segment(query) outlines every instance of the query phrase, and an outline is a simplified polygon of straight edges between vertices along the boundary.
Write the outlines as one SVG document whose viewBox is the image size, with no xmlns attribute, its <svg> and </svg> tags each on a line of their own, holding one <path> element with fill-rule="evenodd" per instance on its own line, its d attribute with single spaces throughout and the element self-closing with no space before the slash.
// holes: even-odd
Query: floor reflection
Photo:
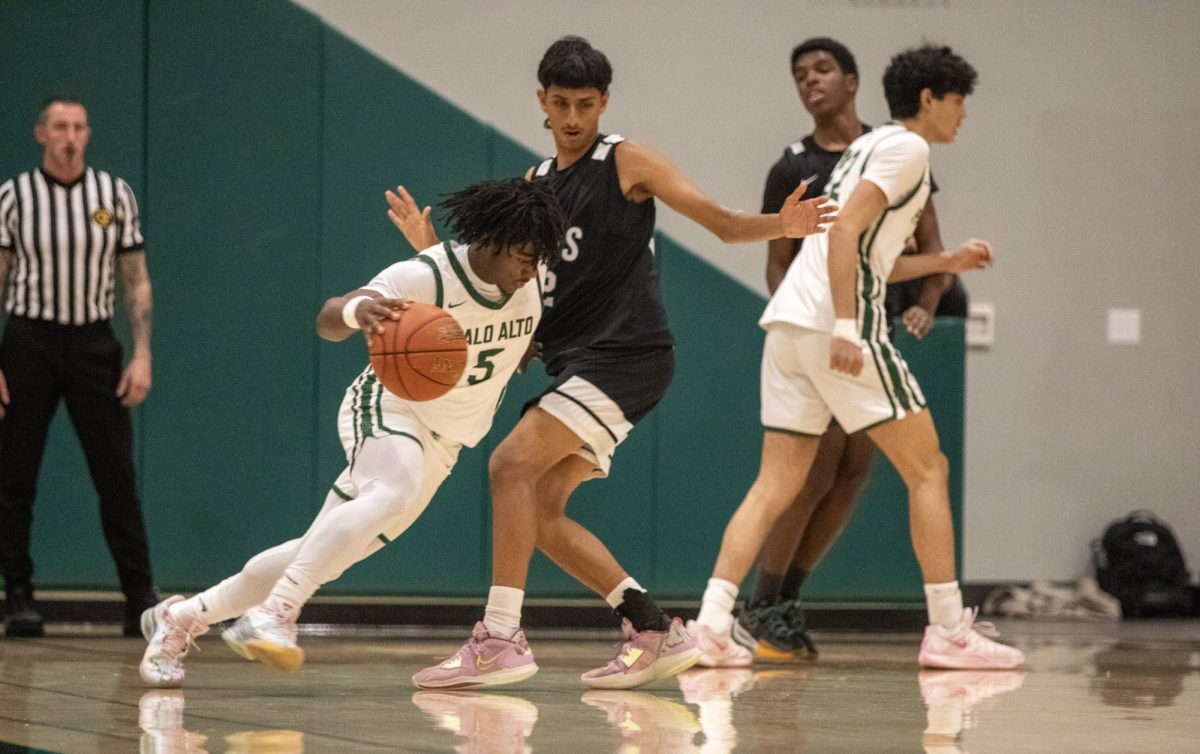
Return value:
<svg viewBox="0 0 1200 754">
<path fill-rule="evenodd" d="M 754 672 L 747 668 L 712 668 L 690 670 L 678 676 L 678 682 L 685 701 L 698 706 L 700 725 L 704 738 L 699 750 L 703 754 L 721 754 L 735 750 L 739 741 L 733 718 L 734 699 L 754 687 Z"/>
<path fill-rule="evenodd" d="M 597 690 L 584 691 L 581 701 L 606 713 L 608 723 L 620 732 L 620 744 L 616 750 L 620 754 L 649 754 L 653 752 L 696 752 L 693 742 L 695 734 L 701 730 L 701 725 L 686 706 L 651 693 L 627 690 Z"/>
<path fill-rule="evenodd" d="M 1006 625 L 1030 659 L 1027 672 L 920 671 L 915 664 L 913 637 L 883 635 L 823 637 L 820 661 L 739 669 L 695 669 L 632 691 L 588 690 L 578 679 L 609 646 L 598 641 L 567 640 L 538 644 L 546 665 L 530 683 L 489 692 L 417 691 L 410 686 L 412 673 L 449 648 L 449 640 L 313 638 L 312 659 L 299 673 L 281 675 L 215 651 L 195 662 L 184 690 L 146 690 L 137 673 L 141 642 L 109 637 L 0 641 L 0 751 L 174 754 L 252 752 L 346 754 L 413 752 L 596 754 L 815 752 L 823 754 L 905 751 L 994 753 L 1080 751 L 1115 754 L 1137 751 L 1195 751 L 1200 740 L 1200 699 L 1200 621 L 1099 624 L 1026 622 Z"/>
<path fill-rule="evenodd" d="M 926 754 L 957 754 L 963 751 L 963 731 L 977 727 L 980 706 L 1001 695 L 1018 689 L 1023 685 L 1025 674 L 1019 671 L 936 671 L 924 670 L 919 673 L 918 680 L 921 695 L 927 707 L 927 724 L 922 736 L 922 744 Z"/>
<path fill-rule="evenodd" d="M 185 698 L 181 689 L 163 689 L 145 692 L 139 700 L 139 726 L 142 731 L 140 742 L 140 754 L 272 754 L 302 754 L 304 750 L 303 732 L 291 730 L 261 730 L 237 732 L 212 741 L 202 733 L 189 730 L 184 725 Z"/>
<path fill-rule="evenodd" d="M 412 695 L 412 701 L 439 728 L 452 732 L 466 740 L 453 749 L 460 754 L 530 754 L 533 750 L 528 741 L 533 731 L 539 715 L 537 706 L 523 698 L 498 694 L 467 691 L 418 691 Z"/>
<path fill-rule="evenodd" d="M 1136 646 L 1119 642 L 1096 652 L 1092 659 L 1094 671 L 1088 685 L 1106 705 L 1120 708 L 1135 709 L 1172 706 L 1185 689 L 1184 680 L 1187 675 L 1200 672 L 1200 647 L 1195 645 L 1165 646 L 1158 649 L 1151 659 L 1136 651 Z"/>
</svg>

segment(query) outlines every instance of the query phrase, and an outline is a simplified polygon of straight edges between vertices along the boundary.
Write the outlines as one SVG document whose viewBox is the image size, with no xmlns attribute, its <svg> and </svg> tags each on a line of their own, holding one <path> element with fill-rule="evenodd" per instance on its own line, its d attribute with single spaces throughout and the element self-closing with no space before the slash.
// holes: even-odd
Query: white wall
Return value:
<svg viewBox="0 0 1200 754">
<path fill-rule="evenodd" d="M 897 0 L 583 2 L 298 0 L 303 5 L 384 59 L 538 152 L 553 152 L 535 100 L 537 62 L 547 45 L 566 32 L 584 35 L 611 58 L 616 74 L 603 127 L 660 148 L 709 194 L 731 207 L 757 209 L 766 171 L 785 145 L 811 128 L 792 87 L 787 64 L 791 47 L 812 34 L 834 36 L 855 51 L 862 76 L 859 113 L 871 123 L 887 119 L 879 80 L 890 54 L 925 39 L 950 43 L 980 70 L 980 83 L 957 143 L 933 149 L 940 216 L 947 244 L 974 235 L 992 240 L 999 256 L 997 267 L 967 279 L 975 300 L 993 302 L 998 312 L 996 345 L 969 356 L 965 578 L 973 581 L 1073 578 L 1087 569 L 1087 545 L 1109 519 L 1136 507 L 1150 507 L 1174 525 L 1194 568 L 1200 564 L 1200 338 L 1194 329 L 1200 310 L 1196 239 L 1200 236 L 1200 2 Z M 660 225 L 732 276 L 761 292 L 764 245 L 725 246 L 665 208 Z M 1104 335 L 1109 307 L 1142 309 L 1144 341 L 1138 346 L 1108 346 Z"/>
</svg>

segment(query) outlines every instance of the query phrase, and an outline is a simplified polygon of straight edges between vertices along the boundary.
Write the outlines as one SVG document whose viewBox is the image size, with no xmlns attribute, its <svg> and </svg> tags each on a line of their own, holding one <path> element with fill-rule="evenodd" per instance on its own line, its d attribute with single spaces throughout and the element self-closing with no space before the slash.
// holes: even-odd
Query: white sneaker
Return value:
<svg viewBox="0 0 1200 754">
<path fill-rule="evenodd" d="M 233 625 L 223 631 L 221 636 L 229 648 L 241 657 L 247 660 L 253 661 L 254 657 L 246 647 L 245 642 L 254 636 L 253 630 L 249 619 L 246 614 L 237 619 Z"/>
<path fill-rule="evenodd" d="M 702 652 L 697 664 L 704 667 L 716 668 L 749 667 L 753 662 L 753 653 L 748 648 L 734 641 L 730 630 L 719 636 L 706 627 L 694 621 L 688 621 L 687 628 L 688 632 L 696 641 Z"/>
<path fill-rule="evenodd" d="M 140 754 L 203 754 L 207 736 L 184 729 L 184 694 L 178 690 L 152 690 L 144 693 L 139 700 L 139 726 L 143 731 L 139 744 Z"/>
<path fill-rule="evenodd" d="M 252 659 L 284 671 L 297 671 L 304 662 L 304 651 L 297 645 L 297 624 L 298 610 L 283 608 L 269 601 L 248 611 L 237 623 L 246 622 L 240 630 L 240 643 Z"/>
<path fill-rule="evenodd" d="M 148 610 L 142 615 L 141 624 L 144 630 L 153 629 L 139 668 L 139 674 L 146 684 L 153 687 L 170 688 L 181 686 L 185 676 L 183 660 L 194 643 L 194 638 L 208 631 L 208 626 L 197 619 L 178 621 L 170 616 L 169 610 L 170 606 L 183 600 L 182 596 L 174 595 Z"/>
<path fill-rule="evenodd" d="M 1017 649 L 992 640 L 998 633 L 993 624 L 984 622 L 975 623 L 977 609 L 967 607 L 959 624 L 951 629 L 938 625 L 927 626 L 919 654 L 919 665 L 928 668 L 968 670 L 1010 670 L 1021 666 L 1025 660 L 1023 653 Z"/>
</svg>

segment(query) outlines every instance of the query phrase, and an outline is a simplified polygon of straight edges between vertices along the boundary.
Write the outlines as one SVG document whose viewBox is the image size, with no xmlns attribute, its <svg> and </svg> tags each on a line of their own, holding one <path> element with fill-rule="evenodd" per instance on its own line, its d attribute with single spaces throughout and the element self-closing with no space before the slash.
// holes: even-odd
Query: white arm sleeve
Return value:
<svg viewBox="0 0 1200 754">
<path fill-rule="evenodd" d="M 868 158 L 862 177 L 879 187 L 885 194 L 889 205 L 893 205 L 911 193 L 923 178 L 928 166 L 929 148 L 924 139 L 910 131 L 883 139 Z"/>
<path fill-rule="evenodd" d="M 414 258 L 395 263 L 382 271 L 363 288 L 376 292 L 385 297 L 406 299 L 431 304 L 437 304 L 437 287 L 433 269 L 428 265 Z"/>
</svg>

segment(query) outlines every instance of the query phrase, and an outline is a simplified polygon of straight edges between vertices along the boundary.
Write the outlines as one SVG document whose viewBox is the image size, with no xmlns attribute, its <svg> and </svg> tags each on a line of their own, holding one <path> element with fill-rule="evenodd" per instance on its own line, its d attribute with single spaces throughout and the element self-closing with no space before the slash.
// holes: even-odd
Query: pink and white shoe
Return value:
<svg viewBox="0 0 1200 754">
<path fill-rule="evenodd" d="M 951 629 L 936 624 L 927 626 L 918 659 L 921 667 L 958 670 L 1010 670 L 1021 666 L 1026 659 L 1019 649 L 992 641 L 998 634 L 993 624 L 985 622 L 976 622 L 977 608 L 965 608 L 961 622 Z"/>
<path fill-rule="evenodd" d="M 169 613 L 170 606 L 184 600 L 183 596 L 175 595 L 144 612 L 140 622 L 144 631 L 148 631 L 148 644 L 139 667 L 139 673 L 145 685 L 163 688 L 173 688 L 181 686 L 185 677 L 183 660 L 194 643 L 194 638 L 208 631 L 208 626 L 197 619 L 175 620 Z"/>
<path fill-rule="evenodd" d="M 298 632 L 297 621 L 299 609 L 269 599 L 265 603 L 249 610 L 237 623 L 243 636 L 241 644 L 250 658 L 277 669 L 289 672 L 298 670 L 303 664 L 305 655 L 303 649 L 298 646 L 297 639 Z"/>
<path fill-rule="evenodd" d="M 441 663 L 418 672 L 412 678 L 414 684 L 420 688 L 433 689 L 452 689 L 494 686 L 516 683 L 527 679 L 539 671 L 522 630 L 518 630 L 510 640 L 490 634 L 483 622 L 476 622 L 471 638 L 451 657 Z"/>
<path fill-rule="evenodd" d="M 625 638 L 613 659 L 605 665 L 583 674 L 580 679 L 588 686 L 609 689 L 627 689 L 672 676 L 694 665 L 700 659 L 701 651 L 679 618 L 673 618 L 667 631 L 636 631 L 628 619 L 622 619 L 622 628 Z"/>
<path fill-rule="evenodd" d="M 921 738 L 926 752 L 962 752 L 962 748 L 958 745 L 965 730 L 975 726 L 975 706 L 999 695 L 1019 689 L 1023 683 L 1025 672 L 997 670 L 959 671 L 947 670 L 922 670 L 918 677 L 921 694 L 927 708 L 927 725 Z"/>
<path fill-rule="evenodd" d="M 723 635 L 719 635 L 695 621 L 688 621 L 687 626 L 688 631 L 695 640 L 702 653 L 697 664 L 703 667 L 718 668 L 748 667 L 752 664 L 753 654 L 751 650 L 733 640 L 731 631 L 726 631 Z"/>
</svg>

